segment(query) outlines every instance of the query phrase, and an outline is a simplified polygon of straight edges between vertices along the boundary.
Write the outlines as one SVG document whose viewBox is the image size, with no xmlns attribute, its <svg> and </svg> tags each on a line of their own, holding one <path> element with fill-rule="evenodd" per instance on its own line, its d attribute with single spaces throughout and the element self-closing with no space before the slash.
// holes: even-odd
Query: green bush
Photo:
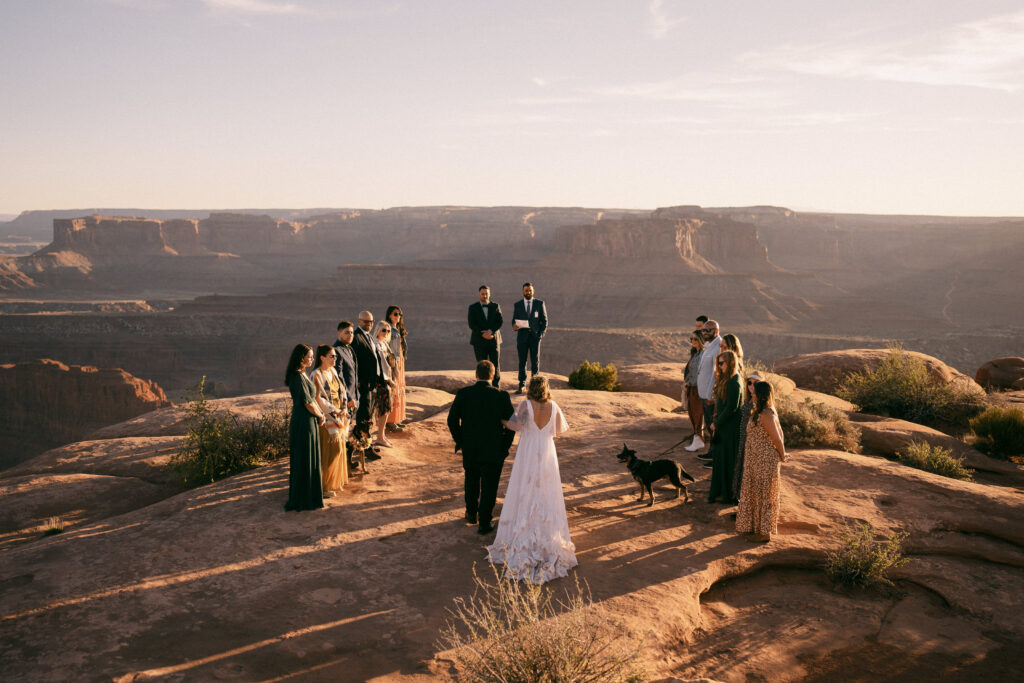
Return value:
<svg viewBox="0 0 1024 683">
<path fill-rule="evenodd" d="M 855 528 L 847 526 L 839 528 L 836 534 L 839 546 L 836 550 L 830 551 L 826 554 L 826 570 L 829 576 L 834 582 L 848 586 L 894 585 L 887 575 L 890 570 L 904 565 L 907 561 L 902 554 L 902 544 L 909 534 L 900 532 L 891 537 L 877 540 L 875 530 L 869 522 L 863 522 Z"/>
<path fill-rule="evenodd" d="M 982 411 L 986 405 L 984 394 L 953 384 L 948 384 L 931 376 L 923 360 L 907 353 L 898 347 L 892 347 L 889 354 L 872 370 L 852 373 L 843 379 L 837 390 L 837 395 L 857 405 L 861 411 L 938 427 L 951 428 L 955 431 L 966 431 L 970 419 Z"/>
<path fill-rule="evenodd" d="M 787 448 L 831 448 L 852 453 L 860 452 L 861 431 L 857 427 L 850 423 L 845 413 L 824 404 L 815 402 L 808 398 L 799 403 L 785 397 L 777 402 L 777 410 Z"/>
<path fill-rule="evenodd" d="M 184 421 L 187 431 L 184 441 L 170 461 L 170 466 L 182 475 L 184 483 L 191 486 L 206 484 L 237 473 L 258 467 L 271 461 L 288 455 L 288 417 L 284 412 L 278 411 L 263 414 L 256 418 L 242 419 L 232 414 L 214 411 L 205 392 L 205 376 L 190 391 Z"/>
<path fill-rule="evenodd" d="M 900 463 L 922 470 L 948 477 L 968 481 L 972 480 L 972 471 L 963 466 L 963 458 L 953 457 L 950 449 L 924 442 L 912 441 L 896 454 Z"/>
<path fill-rule="evenodd" d="M 610 363 L 603 367 L 599 362 L 592 363 L 586 360 L 577 369 L 571 372 L 568 378 L 568 383 L 572 388 L 587 390 L 618 391 L 620 387 L 617 378 L 617 367 Z"/>
<path fill-rule="evenodd" d="M 470 599 L 457 598 L 449 614 L 453 617 L 442 631 L 439 646 L 453 651 L 468 680 L 508 683 L 534 681 L 553 683 L 587 681 L 611 683 L 645 680 L 645 672 L 638 666 L 637 659 L 642 642 L 611 622 L 600 608 L 593 604 L 588 591 L 576 580 L 574 596 L 567 590 L 564 598 L 555 601 L 551 588 L 508 579 L 505 572 L 493 566 L 494 583 L 484 581 L 474 572 L 475 591 Z"/>
<path fill-rule="evenodd" d="M 992 406 L 970 421 L 971 428 L 980 440 L 978 444 L 979 448 L 992 455 L 1005 456 L 1020 454 L 1024 454 L 1024 410 L 1017 408 Z"/>
</svg>

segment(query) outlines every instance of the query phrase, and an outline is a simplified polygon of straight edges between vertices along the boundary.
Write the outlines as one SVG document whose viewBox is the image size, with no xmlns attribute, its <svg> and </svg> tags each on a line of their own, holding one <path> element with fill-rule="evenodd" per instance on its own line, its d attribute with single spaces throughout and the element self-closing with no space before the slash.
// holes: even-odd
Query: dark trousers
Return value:
<svg viewBox="0 0 1024 683">
<path fill-rule="evenodd" d="M 491 361 L 495 369 L 495 373 L 491 383 L 495 387 L 499 387 L 500 381 L 500 347 L 496 344 L 490 345 L 472 344 L 477 363 L 483 360 L 487 360 Z"/>
<path fill-rule="evenodd" d="M 485 526 L 489 524 L 492 518 L 499 483 L 504 462 L 503 460 L 482 459 L 463 457 L 463 463 L 465 474 L 465 491 L 466 511 L 468 515 L 477 515 L 479 526 Z"/>
<path fill-rule="evenodd" d="M 540 339 L 531 332 L 531 333 L 517 339 L 518 365 L 518 381 L 520 385 L 525 384 L 526 378 L 526 369 L 527 353 L 529 356 L 532 376 L 539 372 L 539 349 Z"/>
<path fill-rule="evenodd" d="M 715 401 L 713 400 L 708 401 L 703 399 L 703 414 L 705 431 L 710 433 L 710 426 L 713 424 L 715 416 Z"/>
</svg>

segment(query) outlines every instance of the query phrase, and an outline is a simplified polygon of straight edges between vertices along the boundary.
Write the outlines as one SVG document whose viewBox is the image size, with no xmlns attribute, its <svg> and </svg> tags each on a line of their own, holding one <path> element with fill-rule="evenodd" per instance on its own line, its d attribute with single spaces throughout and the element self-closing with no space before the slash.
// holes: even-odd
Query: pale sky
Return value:
<svg viewBox="0 0 1024 683">
<path fill-rule="evenodd" d="M 1024 11 L 1019 0 L 786 1 L 588 0 L 0 0 L 0 213 L 93 206 L 180 209 L 242 207 L 382 207 L 404 205 L 539 205 L 647 208 L 680 204 L 727 206 L 762 204 L 846 212 L 1024 216 Z"/>
</svg>

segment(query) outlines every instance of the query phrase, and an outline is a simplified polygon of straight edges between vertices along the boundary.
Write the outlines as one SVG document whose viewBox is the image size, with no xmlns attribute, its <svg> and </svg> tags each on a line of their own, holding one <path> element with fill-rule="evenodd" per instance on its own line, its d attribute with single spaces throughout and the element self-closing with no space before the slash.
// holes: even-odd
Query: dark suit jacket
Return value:
<svg viewBox="0 0 1024 683">
<path fill-rule="evenodd" d="M 505 428 L 500 421 L 510 419 L 514 411 L 508 392 L 492 387 L 488 380 L 479 380 L 474 384 L 458 391 L 448 414 L 447 423 L 457 450 L 462 449 L 464 462 L 468 459 L 476 461 L 502 461 L 507 455 L 516 433 Z"/>
<path fill-rule="evenodd" d="M 372 389 L 383 380 L 383 374 L 380 369 L 380 360 L 367 333 L 365 333 L 360 329 L 356 329 L 351 346 L 356 359 L 358 383 L 361 392 Z"/>
<path fill-rule="evenodd" d="M 502 313 L 499 305 L 493 301 L 488 304 L 488 313 L 485 319 L 483 312 L 483 306 L 479 301 L 469 306 L 468 313 L 468 324 L 471 330 L 470 344 L 475 345 L 480 345 L 488 347 L 500 346 L 501 340 L 500 329 L 503 323 Z M 494 332 L 494 338 L 490 340 L 484 339 L 481 333 L 486 330 Z"/>
<path fill-rule="evenodd" d="M 358 363 L 351 346 L 345 345 L 339 341 L 335 341 L 333 346 L 337 355 L 335 364 L 335 368 L 345 385 L 346 389 L 347 399 L 358 403 L 359 399 L 358 376 Z"/>
<path fill-rule="evenodd" d="M 548 321 L 545 304 L 542 300 L 534 298 L 531 307 L 531 315 L 527 319 L 526 307 L 523 298 L 515 302 L 514 309 L 514 320 L 521 320 L 528 319 L 529 325 L 529 329 L 519 329 L 517 332 L 517 343 L 521 342 L 525 343 L 531 334 L 539 340 L 541 339 L 548 325 Z"/>
</svg>

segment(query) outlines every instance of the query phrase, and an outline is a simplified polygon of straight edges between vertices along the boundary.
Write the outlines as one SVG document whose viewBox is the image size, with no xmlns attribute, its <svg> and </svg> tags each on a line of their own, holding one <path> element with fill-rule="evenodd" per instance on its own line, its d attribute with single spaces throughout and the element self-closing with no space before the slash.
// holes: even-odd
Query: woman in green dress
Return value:
<svg viewBox="0 0 1024 683">
<path fill-rule="evenodd" d="M 320 450 L 318 427 L 325 422 L 325 417 L 316 402 L 314 385 L 303 372 L 313 363 L 313 351 L 308 345 L 300 344 L 293 349 L 286 371 L 285 382 L 289 388 L 292 399 L 292 409 L 289 432 L 290 465 L 289 478 L 289 496 L 284 510 L 305 510 L 324 508 L 321 481 Z"/>
<path fill-rule="evenodd" d="M 742 392 L 737 356 L 734 351 L 724 350 L 716 357 L 715 384 L 714 393 L 716 401 L 712 434 L 712 476 L 708 502 L 713 503 L 719 497 L 727 504 L 737 503 L 733 487 L 733 481 L 739 442 Z"/>
</svg>

